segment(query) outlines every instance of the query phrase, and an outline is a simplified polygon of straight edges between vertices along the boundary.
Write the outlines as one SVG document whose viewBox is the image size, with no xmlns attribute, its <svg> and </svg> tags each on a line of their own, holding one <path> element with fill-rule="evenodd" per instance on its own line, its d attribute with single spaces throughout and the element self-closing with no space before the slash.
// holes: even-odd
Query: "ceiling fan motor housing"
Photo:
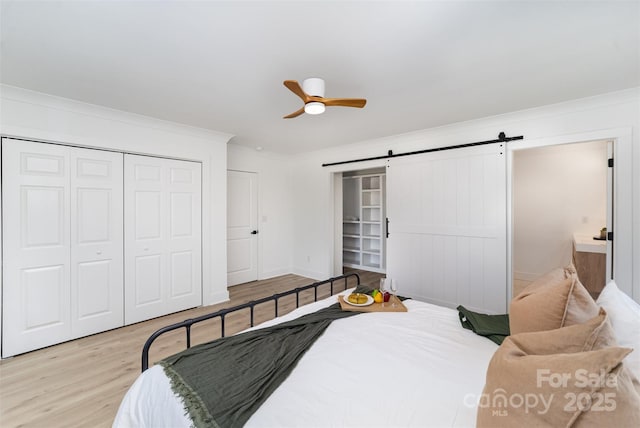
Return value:
<svg viewBox="0 0 640 428">
<path fill-rule="evenodd" d="M 324 97 L 325 91 L 325 83 L 323 79 L 319 78 L 308 78 L 303 81 L 302 85 L 303 91 L 307 94 L 311 96 Z"/>
</svg>

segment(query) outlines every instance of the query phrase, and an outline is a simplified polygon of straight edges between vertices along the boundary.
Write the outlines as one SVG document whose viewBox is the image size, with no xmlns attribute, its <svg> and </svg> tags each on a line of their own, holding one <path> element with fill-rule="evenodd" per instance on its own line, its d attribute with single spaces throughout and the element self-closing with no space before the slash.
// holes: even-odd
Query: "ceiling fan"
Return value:
<svg viewBox="0 0 640 428">
<path fill-rule="evenodd" d="M 284 85 L 303 100 L 304 106 L 295 112 L 283 117 L 285 119 L 294 118 L 304 113 L 315 115 L 323 113 L 326 106 L 341 106 L 361 108 L 366 105 L 366 99 L 344 98 L 324 98 L 325 85 L 324 80 L 319 78 L 308 78 L 303 81 L 302 86 L 295 80 L 284 80 Z"/>
</svg>

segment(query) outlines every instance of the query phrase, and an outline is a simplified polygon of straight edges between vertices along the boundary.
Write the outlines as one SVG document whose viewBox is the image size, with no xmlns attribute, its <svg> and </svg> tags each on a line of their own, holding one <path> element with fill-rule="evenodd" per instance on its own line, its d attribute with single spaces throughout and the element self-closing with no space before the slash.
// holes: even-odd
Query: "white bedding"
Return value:
<svg viewBox="0 0 640 428">
<path fill-rule="evenodd" d="M 247 422 L 249 427 L 326 427 L 330 426 L 367 427 L 381 426 L 456 427 L 475 425 L 476 403 L 484 385 L 487 366 L 497 346 L 489 340 L 461 327 L 456 310 L 407 299 L 408 313 L 368 313 L 334 321 L 301 359 L 291 374 Z M 154 366 L 139 377 L 124 397 L 113 425 L 117 427 L 186 427 L 190 425 L 179 397 L 172 393 L 168 379 L 160 367 Z M 337 302 L 336 295 L 324 300 L 304 306 L 286 315 L 255 327 L 260 328 L 297 317 Z"/>
</svg>

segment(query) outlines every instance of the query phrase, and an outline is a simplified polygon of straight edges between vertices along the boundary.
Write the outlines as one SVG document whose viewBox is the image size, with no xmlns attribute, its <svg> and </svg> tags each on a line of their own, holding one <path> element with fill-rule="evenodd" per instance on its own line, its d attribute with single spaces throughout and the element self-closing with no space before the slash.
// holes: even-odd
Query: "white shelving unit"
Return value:
<svg viewBox="0 0 640 428">
<path fill-rule="evenodd" d="M 385 231 L 384 227 L 385 215 L 385 174 L 356 175 L 343 178 L 343 266 L 385 273 Z"/>
</svg>

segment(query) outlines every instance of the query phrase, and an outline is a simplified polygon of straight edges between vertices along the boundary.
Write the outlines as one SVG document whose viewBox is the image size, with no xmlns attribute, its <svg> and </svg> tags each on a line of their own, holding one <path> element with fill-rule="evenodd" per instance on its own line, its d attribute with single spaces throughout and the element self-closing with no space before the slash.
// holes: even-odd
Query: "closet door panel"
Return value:
<svg viewBox="0 0 640 428">
<path fill-rule="evenodd" d="M 172 310 L 181 310 L 202 304 L 201 278 L 201 167 L 199 163 L 179 161 L 167 161 L 168 168 L 169 212 L 168 236 L 170 279 L 168 294 L 169 305 Z"/>
<path fill-rule="evenodd" d="M 3 358 L 67 340 L 71 330 L 69 292 L 70 267 L 69 258 L 70 245 L 69 234 L 70 223 L 69 212 L 69 155 L 66 147 L 8 139 L 2 139 L 3 209 Z"/>
<path fill-rule="evenodd" d="M 23 269 L 21 273 L 21 283 L 22 289 L 20 306 L 24 309 L 25 323 L 25 331 L 32 331 L 52 326 L 60 326 L 64 324 L 66 316 L 66 299 L 64 295 L 65 287 L 64 281 L 65 277 L 65 265 L 54 265 Z"/>
<path fill-rule="evenodd" d="M 199 163 L 132 155 L 125 155 L 125 323 L 128 324 L 197 306 L 202 303 L 201 272 L 201 184 Z"/>
<path fill-rule="evenodd" d="M 161 253 L 147 256 L 137 256 L 135 259 L 135 281 L 136 287 L 134 301 L 137 308 L 145 308 L 151 305 L 163 305 L 162 280 L 163 275 L 162 268 L 162 258 Z"/>
<path fill-rule="evenodd" d="M 165 237 L 163 226 L 165 222 L 167 204 L 164 196 L 162 173 L 164 160 L 147 156 L 125 155 L 125 314 L 125 325 L 166 314 L 166 290 L 167 272 Z"/>
<path fill-rule="evenodd" d="M 124 325 L 123 301 L 123 154 L 105 151 L 71 148 L 71 242 L 71 301 L 72 331 L 73 337 L 80 337 Z"/>
</svg>

